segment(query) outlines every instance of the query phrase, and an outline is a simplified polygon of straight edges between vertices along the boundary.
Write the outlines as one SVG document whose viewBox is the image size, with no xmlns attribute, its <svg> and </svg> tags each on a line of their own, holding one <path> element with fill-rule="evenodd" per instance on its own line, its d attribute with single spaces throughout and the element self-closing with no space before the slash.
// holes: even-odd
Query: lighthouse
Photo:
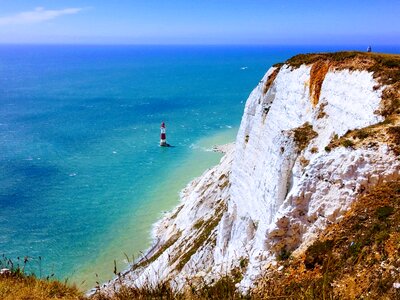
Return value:
<svg viewBox="0 0 400 300">
<path fill-rule="evenodd" d="M 167 142 L 166 141 L 166 127 L 164 122 L 162 122 L 161 124 L 160 131 L 161 129 L 160 142 L 160 146 L 164 147 L 168 146 Z"/>
</svg>

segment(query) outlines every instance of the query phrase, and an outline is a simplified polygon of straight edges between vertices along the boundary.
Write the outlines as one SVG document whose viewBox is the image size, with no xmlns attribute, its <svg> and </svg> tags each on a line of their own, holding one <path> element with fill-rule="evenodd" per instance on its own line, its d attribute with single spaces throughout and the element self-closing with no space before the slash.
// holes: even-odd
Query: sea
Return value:
<svg viewBox="0 0 400 300">
<path fill-rule="evenodd" d="M 0 45 L 0 254 L 23 266 L 23 257 L 28 259 L 27 272 L 33 272 L 40 277 L 52 277 L 72 282 L 84 290 L 113 277 L 115 265 L 118 273 L 150 246 L 152 225 L 166 212 L 179 203 L 179 192 L 188 182 L 219 162 L 221 154 L 211 151 L 213 146 L 234 141 L 247 97 L 271 65 L 281 62 L 298 53 L 341 50 L 346 49 L 365 50 L 366 46 L 284 46 L 131 46 L 71 45 Z M 160 122 L 166 122 L 168 148 L 159 147 Z M 381 46 L 372 50 L 400 53 L 398 47 Z"/>
</svg>

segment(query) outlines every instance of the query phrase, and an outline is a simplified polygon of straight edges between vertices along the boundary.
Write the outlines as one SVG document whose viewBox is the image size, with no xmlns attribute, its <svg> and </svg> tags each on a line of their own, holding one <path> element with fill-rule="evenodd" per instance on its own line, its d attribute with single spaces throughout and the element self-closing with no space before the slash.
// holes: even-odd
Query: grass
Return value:
<svg viewBox="0 0 400 300">
<path fill-rule="evenodd" d="M 201 219 L 199 219 L 193 226 L 193 228 L 197 230 L 204 226 L 205 222 L 205 220 Z"/>
<path fill-rule="evenodd" d="M 400 126 L 391 126 L 393 127 L 388 127 L 387 130 L 388 135 L 391 137 L 393 143 L 400 145 Z"/>
<path fill-rule="evenodd" d="M 371 137 L 371 131 L 370 131 L 367 129 L 362 129 L 358 130 L 354 133 L 354 137 L 357 139 L 362 140 L 368 138 L 370 135 Z"/>
<path fill-rule="evenodd" d="M 37 277 L 33 274 L 29 274 L 25 272 L 25 267 L 29 264 L 30 258 L 24 258 L 20 263 L 12 261 L 3 256 L 0 260 L 0 267 L 10 270 L 0 275 L 0 299 L 5 300 L 13 300 L 17 299 L 32 300 L 54 299 L 77 300 L 86 299 L 83 295 L 75 286 L 71 286 L 66 283 L 63 283 L 54 279 L 53 280 L 51 275 L 43 279 Z"/>
<path fill-rule="evenodd" d="M 291 256 L 291 252 L 289 251 L 285 248 L 283 249 L 278 253 L 277 258 L 278 261 L 283 261 L 288 260 Z"/>
<path fill-rule="evenodd" d="M 175 292 L 168 283 L 161 283 L 155 287 L 145 287 L 141 288 L 131 287 L 123 287 L 112 296 L 107 295 L 103 293 L 98 293 L 89 300 L 130 300 L 134 299 L 139 300 L 147 300 L 151 299 L 154 300 L 158 299 L 163 300 L 201 300 L 224 299 L 230 300 L 249 299 L 253 298 L 249 296 L 244 296 L 238 293 L 235 285 L 238 281 L 233 277 L 229 275 L 225 275 L 212 284 L 203 284 L 200 289 L 189 282 L 188 287 L 181 291 Z"/>
<path fill-rule="evenodd" d="M 357 55 L 363 54 L 365 53 L 361 52 L 350 51 L 348 52 L 322 53 L 320 54 L 300 54 L 293 57 L 286 61 L 286 63 L 294 68 L 299 68 L 302 64 L 309 65 L 319 61 L 329 59 L 329 60 L 341 62 L 342 61 L 346 61 L 350 59 L 354 59 Z"/>
<path fill-rule="evenodd" d="M 367 70 L 373 72 L 381 72 L 382 68 L 392 71 L 393 69 L 400 68 L 400 55 L 396 54 L 370 53 L 355 51 L 338 51 L 340 52 L 326 53 L 322 53 L 300 54 L 293 57 L 286 61 L 287 64 L 294 68 L 298 68 L 302 65 L 308 65 L 323 61 L 330 61 L 335 68 L 356 70 Z M 393 79 L 393 81 L 400 80 L 400 75 L 390 71 L 385 77 L 389 77 Z"/>
<path fill-rule="evenodd" d="M 314 147 L 311 148 L 310 152 L 314 154 L 318 152 L 318 148 L 314 146 Z"/>
<path fill-rule="evenodd" d="M 82 294 L 77 288 L 69 286 L 56 280 L 49 280 L 39 279 L 32 275 L 26 276 L 4 276 L 0 275 L 0 299 L 5 300 L 25 299 L 28 300 L 59 299 L 72 300 L 85 299 Z"/>
<path fill-rule="evenodd" d="M 322 265 L 324 260 L 326 260 L 328 256 L 330 256 L 332 252 L 333 242 L 334 241 L 327 239 L 329 240 L 321 241 L 317 241 L 309 247 L 306 251 L 305 256 L 304 263 L 307 269 L 312 269 L 316 267 L 318 265 Z"/>
<path fill-rule="evenodd" d="M 239 262 L 239 264 L 240 268 L 245 269 L 246 269 L 249 263 L 249 258 L 241 258 Z"/>
<path fill-rule="evenodd" d="M 321 119 L 327 116 L 326 111 L 325 113 L 325 108 L 327 105 L 326 101 L 325 103 L 321 103 L 321 104 L 318 111 L 317 119 Z M 319 102 L 319 98 L 320 90 L 318 96 L 318 100 Z M 321 85 L 322 87 L 322 82 Z"/>
<path fill-rule="evenodd" d="M 379 207 L 376 212 L 378 219 L 382 221 L 382 220 L 386 220 L 389 216 L 393 214 L 394 210 L 394 208 L 390 206 L 382 206 L 384 207 Z"/>
<path fill-rule="evenodd" d="M 134 287 L 123 286 L 112 295 L 109 295 L 106 293 L 98 291 L 89 300 L 129 300 L 133 299 L 138 300 L 158 299 L 162 300 L 183 299 L 175 293 L 169 284 L 165 283 L 161 283 L 156 286 L 145 286 L 140 288 Z"/>
</svg>

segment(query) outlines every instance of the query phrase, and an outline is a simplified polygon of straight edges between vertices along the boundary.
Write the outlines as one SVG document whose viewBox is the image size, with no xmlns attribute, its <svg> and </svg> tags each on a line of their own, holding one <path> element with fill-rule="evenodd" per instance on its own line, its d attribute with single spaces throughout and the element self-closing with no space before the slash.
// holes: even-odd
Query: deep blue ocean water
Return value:
<svg viewBox="0 0 400 300">
<path fill-rule="evenodd" d="M 97 280 L 94 274 L 98 272 L 100 280 L 111 278 L 114 258 L 121 268 L 124 264 L 124 252 L 129 256 L 149 246 L 151 225 L 159 217 L 162 210 L 170 209 L 179 201 L 178 192 L 192 178 L 201 174 L 204 169 L 218 162 L 221 155 L 206 151 L 214 143 L 233 141 L 243 110 L 246 98 L 270 66 L 300 52 L 335 50 L 347 47 L 311 47 L 169 46 L 27 46 L 4 45 L 0 47 L 0 253 L 12 258 L 27 256 L 34 258 L 42 257 L 41 268 L 34 262 L 32 268 L 43 275 L 55 273 L 58 278 L 86 279 L 88 286 Z M 160 121 L 166 121 L 168 142 L 176 147 L 167 149 L 158 147 Z M 386 52 L 400 52 L 397 47 L 383 47 L 376 49 Z"/>
</svg>

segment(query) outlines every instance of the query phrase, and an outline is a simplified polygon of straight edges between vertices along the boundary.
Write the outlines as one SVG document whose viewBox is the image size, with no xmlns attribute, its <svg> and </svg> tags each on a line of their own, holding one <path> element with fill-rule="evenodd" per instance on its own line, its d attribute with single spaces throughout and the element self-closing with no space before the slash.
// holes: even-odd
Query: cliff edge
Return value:
<svg viewBox="0 0 400 300">
<path fill-rule="evenodd" d="M 299 55 L 273 67 L 268 71 L 248 98 L 235 144 L 229 148 L 219 164 L 190 183 L 181 193 L 181 203 L 154 226 L 154 243 L 144 256 L 114 280 L 99 288 L 109 294 L 124 286 L 156 285 L 167 280 L 178 291 L 188 285 L 210 285 L 222 276 L 233 275 L 241 292 L 251 290 L 264 275 L 281 267 L 279 263 L 290 257 L 300 257 L 326 233 L 326 229 L 342 222 L 355 201 L 382 185 L 399 180 L 400 160 L 400 56 L 354 52 Z"/>
</svg>

